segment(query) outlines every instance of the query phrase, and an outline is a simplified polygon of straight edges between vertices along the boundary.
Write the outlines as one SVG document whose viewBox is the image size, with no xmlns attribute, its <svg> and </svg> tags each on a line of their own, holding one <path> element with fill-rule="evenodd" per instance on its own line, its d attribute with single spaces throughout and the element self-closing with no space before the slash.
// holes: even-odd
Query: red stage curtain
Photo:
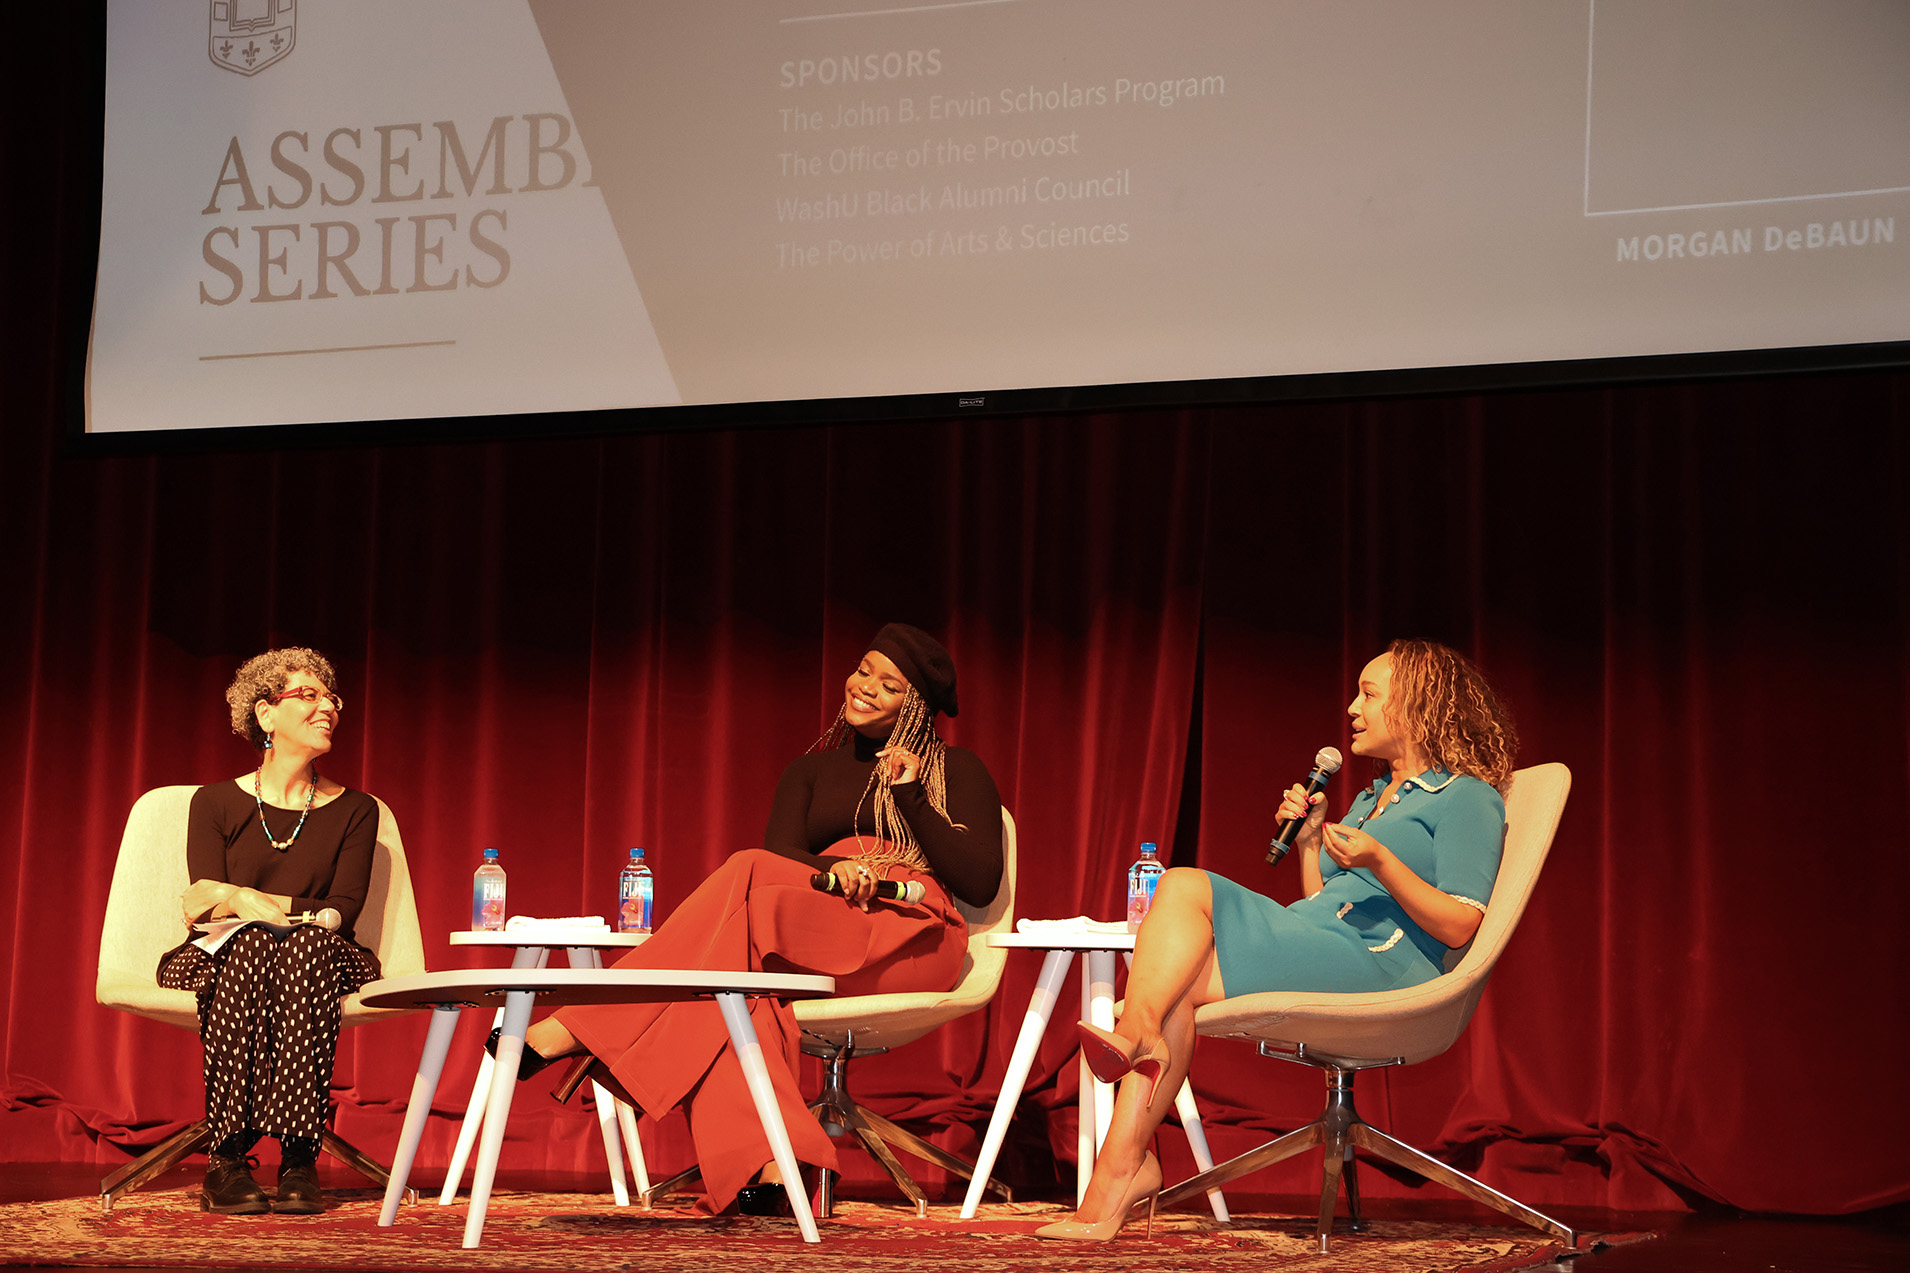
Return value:
<svg viewBox="0 0 1910 1273">
<path fill-rule="evenodd" d="M 3 823 L 15 866 L 6 961 L 9 1156 L 74 1155 L 142 1143 L 193 1112 L 197 1096 L 191 1037 L 90 1004 L 98 920 L 125 810 L 144 788 L 235 775 L 249 755 L 226 731 L 219 691 L 237 660 L 266 644 L 307 640 L 338 660 L 351 708 L 332 772 L 385 796 L 403 825 L 436 965 L 460 961 L 435 938 L 463 922 L 467 876 L 484 844 L 503 848 L 515 911 L 605 912 L 623 849 L 642 842 L 660 866 L 663 910 L 724 853 L 755 842 L 777 771 L 818 732 L 869 632 L 892 616 L 944 631 L 962 664 L 964 713 L 948 733 L 986 757 L 1021 825 L 1023 914 L 1117 914 L 1121 869 L 1140 840 L 1288 897 L 1296 879 L 1260 863 L 1275 791 L 1342 732 L 1352 673 L 1391 633 L 1424 633 L 1473 650 L 1521 716 L 1527 760 L 1565 760 L 1577 782 L 1547 876 L 1477 1021 L 1445 1058 L 1368 1083 L 1368 1112 L 1534 1200 L 1660 1205 L 1708 1197 L 1755 1209 L 1843 1211 L 1907 1196 L 1893 1144 L 1905 1111 L 1886 1072 L 1847 1064 L 1903 1045 L 1903 973 L 1889 908 L 1905 884 L 1904 514 L 1905 378 L 1853 376 L 1717 386 L 1084 418 L 724 432 L 581 441 L 98 460 L 60 455 L 43 430 L 9 434 L 5 493 L 10 513 Z M 995 1008 L 897 1055 L 858 1063 L 857 1090 L 883 1108 L 953 1124 L 960 1144 L 986 1116 L 1035 968 L 1017 957 Z M 1204 1050 L 1196 1082 L 1225 1146 L 1313 1112 L 1318 1080 L 1218 1042 Z M 397 1117 L 420 1027 L 410 1022 L 350 1032 L 340 1073 L 344 1123 L 380 1136 Z M 1025 1116 L 1065 1146 L 1073 1079 L 1061 1030 L 1044 1049 Z M 591 1160 L 587 1123 L 534 1106 L 526 1126 L 561 1164 Z M 681 1151 L 667 1126 L 653 1153 L 667 1167 Z M 1018 1170 L 1046 1171 L 1035 1130 Z M 1871 1125 L 1838 1118 L 1854 1087 Z M 1301 1165 L 1267 1187 L 1304 1188 Z"/>
<path fill-rule="evenodd" d="M 1071 417 L 94 459 L 62 446 L 72 334 L 89 303 L 85 246 L 87 105 L 49 70 L 33 115 L 66 139 L 40 188 L 0 212 L 20 253 L 6 296 L 0 467 L 0 848 L 6 862 L 0 1157 L 117 1160 L 198 1112 L 197 1045 L 187 1033 L 102 1010 L 91 999 L 100 917 L 125 811 L 145 788 L 235 776 L 251 758 L 226 729 L 220 691 L 239 660 L 273 643 L 313 643 L 336 659 L 350 706 L 330 773 L 385 797 L 404 829 L 434 967 L 481 961 L 448 950 L 482 846 L 501 848 L 515 912 L 604 913 L 627 846 L 651 849 L 664 911 L 725 853 L 756 842 L 779 768 L 816 737 L 873 628 L 901 618 L 943 633 L 961 666 L 963 714 L 947 732 L 987 761 L 1021 827 L 1021 914 L 1114 916 L 1137 842 L 1290 897 L 1296 873 L 1262 865 L 1275 794 L 1342 733 L 1353 673 L 1391 635 L 1430 635 L 1473 652 L 1520 716 L 1526 761 L 1564 760 L 1577 784 L 1538 894 L 1468 1035 L 1435 1062 L 1362 1081 L 1367 1115 L 1531 1201 L 1660 1206 L 1710 1199 L 1760 1211 L 1843 1212 L 1910 1198 L 1906 1106 L 1894 1075 L 1910 1033 L 1895 910 L 1910 883 L 1910 696 L 1905 685 L 1909 375 L 1843 375 L 1720 384 Z M 993 1008 L 853 1072 L 856 1092 L 886 1113 L 938 1120 L 950 1145 L 970 1144 L 992 1102 L 1038 961 L 1017 955 Z M 1220 1042 L 1202 1050 L 1195 1081 L 1222 1150 L 1318 1111 L 1319 1079 Z M 349 1031 L 338 1072 L 341 1131 L 388 1151 L 424 1026 L 413 1020 Z M 1058 1028 L 1044 1047 L 1005 1170 L 1039 1182 L 1071 1138 L 1069 1042 Z M 597 1160 L 588 1119 L 526 1098 L 508 1161 L 585 1168 Z M 647 1132 L 657 1168 L 682 1166 L 688 1145 L 674 1120 Z M 1304 1192 L 1314 1163 L 1298 1159 L 1254 1187 Z M 477 1031 L 469 1026 L 447 1075 L 469 1074 Z M 440 1126 L 420 1170 L 445 1158 Z"/>
</svg>

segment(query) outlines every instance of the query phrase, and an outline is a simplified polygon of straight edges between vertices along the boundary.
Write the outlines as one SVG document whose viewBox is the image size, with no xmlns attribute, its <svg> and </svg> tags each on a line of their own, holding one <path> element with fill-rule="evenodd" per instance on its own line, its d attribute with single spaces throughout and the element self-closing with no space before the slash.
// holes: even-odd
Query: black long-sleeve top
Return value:
<svg viewBox="0 0 1910 1273">
<path fill-rule="evenodd" d="M 961 901 L 977 906 L 987 905 L 998 891 L 1002 872 L 1001 805 L 997 787 L 980 759 L 967 749 L 949 746 L 946 756 L 947 819 L 933 809 L 919 780 L 891 787 L 898 812 L 906 821 L 934 875 Z M 786 768 L 778 784 L 762 847 L 825 871 L 840 858 L 819 852 L 849 835 L 875 835 L 873 801 L 863 799 L 878 751 L 887 741 L 855 734 L 847 746 L 800 756 Z"/>
<path fill-rule="evenodd" d="M 367 793 L 350 789 L 312 809 L 296 841 L 284 852 L 274 849 L 259 824 L 257 800 L 233 781 L 221 781 L 199 788 L 190 802 L 187 848 L 189 878 L 217 880 L 291 898 L 292 913 L 334 908 L 341 914 L 340 934 L 351 939 L 368 891 L 378 823 L 377 802 Z M 264 814 L 273 839 L 284 840 L 298 823 L 299 812 L 266 805 Z"/>
</svg>

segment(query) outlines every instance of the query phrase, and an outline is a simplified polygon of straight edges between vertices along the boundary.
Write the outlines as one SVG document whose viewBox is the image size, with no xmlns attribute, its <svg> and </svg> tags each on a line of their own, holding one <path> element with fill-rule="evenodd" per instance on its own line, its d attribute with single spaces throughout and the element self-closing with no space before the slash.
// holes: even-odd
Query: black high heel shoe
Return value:
<svg viewBox="0 0 1910 1273">
<path fill-rule="evenodd" d="M 518 1066 L 517 1080 L 521 1082 L 532 1077 L 552 1064 L 556 1058 L 547 1057 L 537 1051 L 526 1042 L 523 1047 Z M 485 1044 L 485 1050 L 495 1059 L 501 1035 L 501 1027 L 496 1027 L 490 1033 Z"/>
<path fill-rule="evenodd" d="M 774 1165 L 767 1164 L 751 1178 L 751 1182 L 737 1191 L 735 1204 L 739 1214 L 752 1216 L 793 1217 L 795 1213 L 789 1188 L 781 1181 L 764 1181 L 761 1176 Z M 799 1177 L 793 1188 L 800 1189 L 806 1188 Z"/>
<path fill-rule="evenodd" d="M 777 1217 L 788 1217 L 794 1214 L 786 1189 L 782 1183 L 759 1183 L 746 1186 L 738 1190 L 736 1200 L 738 1210 L 742 1215 Z"/>
</svg>

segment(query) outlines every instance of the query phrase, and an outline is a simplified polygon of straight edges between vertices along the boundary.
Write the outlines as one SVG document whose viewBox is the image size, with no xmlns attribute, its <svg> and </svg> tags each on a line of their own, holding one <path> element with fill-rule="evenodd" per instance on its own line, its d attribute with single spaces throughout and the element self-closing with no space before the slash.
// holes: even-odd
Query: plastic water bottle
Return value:
<svg viewBox="0 0 1910 1273">
<path fill-rule="evenodd" d="M 1158 881 L 1165 869 L 1158 859 L 1156 843 L 1142 842 L 1141 855 L 1130 867 L 1127 874 L 1127 927 L 1130 932 L 1138 931 L 1151 906 Z"/>
<path fill-rule="evenodd" d="M 646 934 L 652 932 L 652 913 L 654 890 L 654 876 L 645 861 L 645 850 L 639 846 L 629 849 L 629 861 L 620 871 L 618 922 L 619 931 Z"/>
<path fill-rule="evenodd" d="M 498 862 L 499 849 L 487 848 L 483 850 L 484 861 L 474 874 L 472 900 L 472 931 L 503 931 L 506 920 L 506 882 L 505 871 Z"/>
</svg>

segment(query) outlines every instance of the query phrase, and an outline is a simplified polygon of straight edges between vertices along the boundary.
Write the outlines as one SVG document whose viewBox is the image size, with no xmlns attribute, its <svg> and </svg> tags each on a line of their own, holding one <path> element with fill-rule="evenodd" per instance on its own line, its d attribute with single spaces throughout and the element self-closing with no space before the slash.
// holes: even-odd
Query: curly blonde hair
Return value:
<svg viewBox="0 0 1910 1273">
<path fill-rule="evenodd" d="M 1431 641 L 1398 639 L 1387 647 L 1393 661 L 1388 720 L 1394 730 L 1412 741 L 1432 764 L 1449 773 L 1474 775 L 1502 791 L 1510 780 L 1517 754 L 1517 733 L 1512 719 L 1478 669 L 1458 651 Z"/>
<path fill-rule="evenodd" d="M 249 659 L 240 666 L 225 693 L 233 732 L 246 740 L 256 749 L 264 749 L 268 737 L 257 721 L 256 706 L 282 692 L 294 672 L 304 672 L 318 679 L 328 692 L 336 689 L 336 673 L 328 658 L 316 651 L 302 646 L 265 651 Z"/>
</svg>

